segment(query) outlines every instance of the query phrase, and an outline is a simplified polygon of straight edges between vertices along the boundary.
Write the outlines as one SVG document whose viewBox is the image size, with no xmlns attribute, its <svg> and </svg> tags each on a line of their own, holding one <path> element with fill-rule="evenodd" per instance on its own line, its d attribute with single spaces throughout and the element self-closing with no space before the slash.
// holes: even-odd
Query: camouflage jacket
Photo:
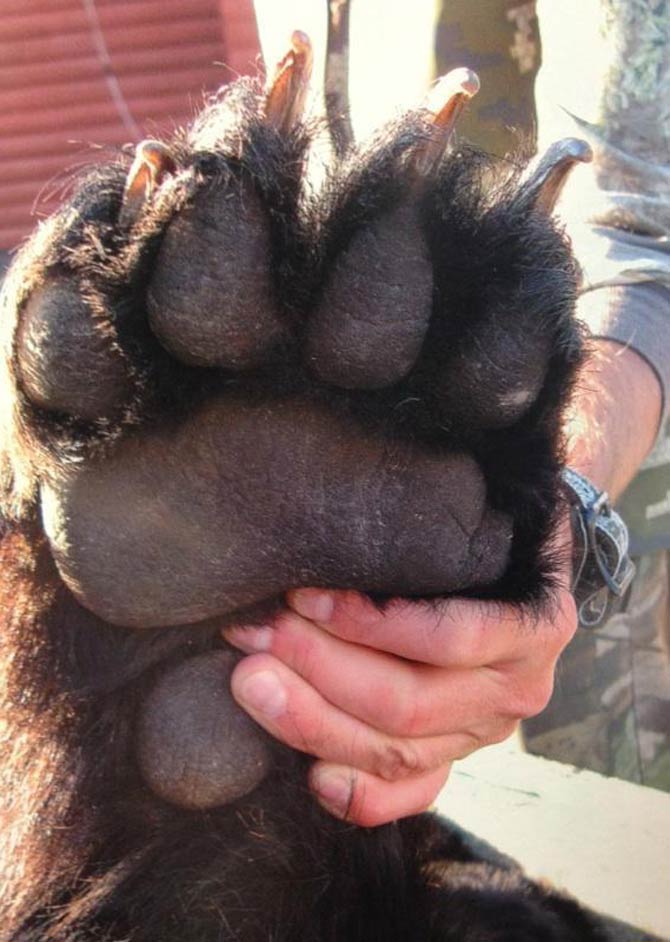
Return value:
<svg viewBox="0 0 670 942">
<path fill-rule="evenodd" d="M 474 3 L 469 0 L 443 0 L 437 33 L 436 68 L 441 73 L 455 65 L 471 65 L 482 77 L 482 92 L 475 98 L 463 125 L 464 133 L 485 149 L 500 155 L 531 144 L 536 135 L 540 147 L 562 136 L 585 137 L 594 148 L 594 164 L 575 173 L 561 206 L 584 273 L 583 293 L 600 291 L 598 303 L 584 306 L 591 334 L 629 344 L 653 366 L 662 384 L 666 402 L 670 379 L 670 9 L 670 0 L 539 0 L 535 3 L 503 0 Z M 655 449 L 620 502 L 636 554 L 670 546 L 670 434 L 664 421 Z"/>
</svg>

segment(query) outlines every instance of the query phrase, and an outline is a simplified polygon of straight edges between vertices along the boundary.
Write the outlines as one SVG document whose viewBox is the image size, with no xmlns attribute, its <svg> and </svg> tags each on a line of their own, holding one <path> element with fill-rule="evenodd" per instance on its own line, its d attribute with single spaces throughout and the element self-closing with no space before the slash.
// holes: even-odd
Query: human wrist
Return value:
<svg viewBox="0 0 670 942">
<path fill-rule="evenodd" d="M 566 451 L 565 464 L 586 477 L 602 490 L 606 490 L 612 500 L 616 500 L 632 479 L 655 439 L 661 405 L 661 390 L 656 374 L 645 360 L 634 351 L 610 340 L 594 340 L 589 356 L 582 369 L 565 424 Z"/>
</svg>

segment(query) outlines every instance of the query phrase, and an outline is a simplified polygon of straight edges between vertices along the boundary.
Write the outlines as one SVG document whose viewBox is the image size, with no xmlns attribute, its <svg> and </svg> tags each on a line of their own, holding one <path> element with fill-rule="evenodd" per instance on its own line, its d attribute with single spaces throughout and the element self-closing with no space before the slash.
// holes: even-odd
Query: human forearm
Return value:
<svg viewBox="0 0 670 942">
<path fill-rule="evenodd" d="M 658 376 L 647 360 L 633 349 L 611 340 L 595 339 L 591 341 L 591 352 L 583 368 L 574 393 L 567 424 L 567 463 L 591 479 L 601 488 L 606 489 L 613 499 L 618 498 L 632 478 L 653 444 L 658 431 L 662 404 L 662 391 Z M 580 313 L 588 324 L 590 313 L 598 302 L 597 293 L 582 297 Z"/>
<path fill-rule="evenodd" d="M 581 296 L 579 313 L 596 339 L 594 351 L 575 396 L 570 426 L 568 462 L 617 499 L 628 484 L 655 440 L 662 406 L 659 381 L 670 383 L 670 251 L 670 192 L 667 181 L 667 147 L 662 116 L 667 109 L 667 98 L 660 93 L 669 65 L 655 39 L 663 15 L 648 4 L 620 3 L 616 13 L 602 0 L 565 0 L 562 4 L 541 0 L 536 4 L 542 38 L 543 63 L 535 85 L 540 149 L 551 141 L 568 135 L 586 139 L 594 150 L 594 160 L 574 173 L 562 194 L 560 209 L 582 270 L 583 285 L 593 289 Z M 580 18 L 579 36 L 562 28 L 575 13 Z"/>
</svg>

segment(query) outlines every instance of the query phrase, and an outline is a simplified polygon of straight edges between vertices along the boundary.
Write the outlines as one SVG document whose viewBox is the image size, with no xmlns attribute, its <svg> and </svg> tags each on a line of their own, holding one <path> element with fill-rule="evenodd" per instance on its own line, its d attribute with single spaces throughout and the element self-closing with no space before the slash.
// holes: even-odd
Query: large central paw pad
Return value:
<svg viewBox="0 0 670 942">
<path fill-rule="evenodd" d="M 545 577 L 541 553 L 556 501 L 559 416 L 581 347 L 572 316 L 576 278 L 568 248 L 549 216 L 567 168 L 587 156 L 579 142 L 562 142 L 521 178 L 452 143 L 455 118 L 477 86 L 473 74 L 461 69 L 438 84 L 425 107 L 389 127 L 366 149 L 352 150 L 317 194 L 306 183 L 307 154 L 314 135 L 301 114 L 309 70 L 309 46 L 299 34 L 266 93 L 241 82 L 218 97 L 188 132 L 166 145 L 145 141 L 131 166 L 99 170 L 24 251 L 5 292 L 13 314 L 14 437 L 31 441 L 31 464 L 15 449 L 13 470 L 18 498 L 38 488 L 43 522 L 61 576 L 82 603 L 111 623 L 135 627 L 193 623 L 216 615 L 234 618 L 298 585 L 352 587 L 380 595 L 432 596 L 458 592 L 521 599 L 540 591 Z"/>
</svg>

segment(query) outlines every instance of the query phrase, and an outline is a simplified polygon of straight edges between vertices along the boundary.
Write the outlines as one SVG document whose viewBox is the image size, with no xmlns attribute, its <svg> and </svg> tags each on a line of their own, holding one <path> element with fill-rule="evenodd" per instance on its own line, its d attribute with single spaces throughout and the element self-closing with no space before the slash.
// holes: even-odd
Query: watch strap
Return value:
<svg viewBox="0 0 670 942">
<path fill-rule="evenodd" d="M 635 566 L 628 554 L 629 544 L 628 530 L 622 518 L 610 505 L 607 493 L 600 490 L 584 476 L 570 468 L 564 468 L 562 474 L 571 508 L 574 541 L 572 590 L 577 604 L 580 627 L 595 628 L 621 608 L 625 594 L 635 574 Z"/>
</svg>

